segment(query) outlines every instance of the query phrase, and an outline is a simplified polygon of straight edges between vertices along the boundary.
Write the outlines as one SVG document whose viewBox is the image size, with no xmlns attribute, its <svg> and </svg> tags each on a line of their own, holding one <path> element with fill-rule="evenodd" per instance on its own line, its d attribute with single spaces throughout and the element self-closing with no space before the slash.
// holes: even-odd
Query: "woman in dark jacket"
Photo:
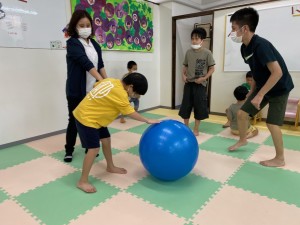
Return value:
<svg viewBox="0 0 300 225">
<path fill-rule="evenodd" d="M 67 70 L 66 93 L 68 105 L 69 119 L 66 135 L 66 142 L 65 149 L 66 153 L 64 159 L 65 162 L 71 162 L 73 158 L 73 153 L 77 135 L 77 130 L 72 112 L 91 89 L 96 81 L 107 78 L 107 75 L 103 64 L 101 48 L 92 37 L 94 36 L 94 32 L 90 15 L 84 10 L 78 10 L 73 13 L 67 31 L 67 33 L 70 37 L 67 43 L 67 53 L 66 57 L 67 65 Z"/>
</svg>

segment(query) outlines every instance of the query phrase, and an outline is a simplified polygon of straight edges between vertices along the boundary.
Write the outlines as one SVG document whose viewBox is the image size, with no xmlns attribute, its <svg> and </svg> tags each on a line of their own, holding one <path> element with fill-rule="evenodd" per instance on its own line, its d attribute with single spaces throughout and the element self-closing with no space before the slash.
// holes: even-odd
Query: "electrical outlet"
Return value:
<svg viewBox="0 0 300 225">
<path fill-rule="evenodd" d="M 58 40 L 54 41 L 50 41 L 50 49 L 63 49 L 62 44 L 62 42 Z"/>
<path fill-rule="evenodd" d="M 60 41 L 56 41 L 56 45 L 57 49 L 62 49 L 62 42 Z"/>
<path fill-rule="evenodd" d="M 50 41 L 50 49 L 57 49 L 57 42 L 55 41 Z"/>
</svg>

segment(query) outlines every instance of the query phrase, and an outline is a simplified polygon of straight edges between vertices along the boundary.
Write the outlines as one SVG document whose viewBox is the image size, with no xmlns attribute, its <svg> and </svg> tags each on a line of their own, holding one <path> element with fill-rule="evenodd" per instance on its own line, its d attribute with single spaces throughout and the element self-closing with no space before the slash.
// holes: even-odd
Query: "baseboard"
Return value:
<svg viewBox="0 0 300 225">
<path fill-rule="evenodd" d="M 210 112 L 211 115 L 226 116 L 226 114 L 224 113 L 214 112 Z"/>
<path fill-rule="evenodd" d="M 0 149 L 2 149 L 12 147 L 18 145 L 19 145 L 33 141 L 34 141 L 45 138 L 60 134 L 65 133 L 66 131 L 66 129 L 61 130 L 57 131 L 56 131 L 45 134 L 32 137 L 16 141 L 0 145 Z M 157 107 L 153 107 L 145 109 L 139 111 L 140 113 L 156 109 L 160 108 L 171 109 L 171 107 L 163 106 L 155 106 Z"/>
<path fill-rule="evenodd" d="M 0 149 L 2 149 L 12 147 L 18 145 L 19 145 L 33 141 L 34 141 L 45 138 L 60 134 L 65 133 L 66 131 L 66 129 L 64 129 L 62 130 L 56 131 L 45 134 L 32 137 L 20 140 L 13 142 L 8 143 L 1 145 L 0 144 Z"/>
<path fill-rule="evenodd" d="M 171 107 L 165 106 L 158 106 L 149 108 L 141 110 L 137 111 L 139 112 L 143 112 L 153 110 L 160 108 L 169 109 L 173 109 Z"/>
<path fill-rule="evenodd" d="M 66 128 L 62 130 L 56 131 L 41 135 L 20 140 L 13 142 L 0 145 L 0 150 L 6 148 L 12 147 L 18 145 L 45 138 L 60 134 L 64 133 L 66 132 Z M 172 109 L 171 107 L 165 106 L 155 106 L 157 107 L 153 107 L 145 109 L 139 111 L 139 113 L 142 113 L 147 111 L 154 110 L 160 108 L 168 109 Z M 225 113 L 211 112 L 210 113 L 211 115 L 226 116 Z M 293 125 L 294 125 L 294 122 L 290 121 L 284 121 L 284 124 Z M 262 117 L 262 121 L 266 121 L 266 119 Z M 178 106 L 179 107 L 178 105 L 176 108 L 176 110 Z"/>
</svg>

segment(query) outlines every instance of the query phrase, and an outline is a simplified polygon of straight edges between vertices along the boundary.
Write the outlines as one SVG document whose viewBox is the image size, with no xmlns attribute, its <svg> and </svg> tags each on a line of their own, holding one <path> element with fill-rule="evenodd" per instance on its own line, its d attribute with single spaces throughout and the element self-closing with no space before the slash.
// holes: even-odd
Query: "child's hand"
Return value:
<svg viewBox="0 0 300 225">
<path fill-rule="evenodd" d="M 147 124 L 156 124 L 162 122 L 160 120 L 148 119 L 147 122 Z"/>
<path fill-rule="evenodd" d="M 187 77 L 188 76 L 184 75 L 182 77 L 184 83 L 185 83 L 189 82 L 187 81 Z"/>
<path fill-rule="evenodd" d="M 264 96 L 257 94 L 251 101 L 252 105 L 257 109 L 260 110 L 260 105 L 262 101 Z"/>
<path fill-rule="evenodd" d="M 204 77 L 199 77 L 201 78 L 197 78 L 195 81 L 195 83 L 200 84 L 205 81 L 205 78 Z"/>
</svg>

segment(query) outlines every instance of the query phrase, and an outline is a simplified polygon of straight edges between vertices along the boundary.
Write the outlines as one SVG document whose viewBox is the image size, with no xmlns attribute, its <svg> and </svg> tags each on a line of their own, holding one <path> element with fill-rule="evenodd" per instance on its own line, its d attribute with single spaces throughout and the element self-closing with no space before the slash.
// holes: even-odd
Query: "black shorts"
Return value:
<svg viewBox="0 0 300 225">
<path fill-rule="evenodd" d="M 261 109 L 265 107 L 269 103 L 269 107 L 267 116 L 266 123 L 280 126 L 283 124 L 284 120 L 285 112 L 289 93 L 278 96 L 265 96 L 262 101 L 260 105 Z M 255 90 L 247 99 L 246 101 L 240 109 L 247 113 L 251 116 L 255 116 L 260 110 L 256 109 L 251 102 L 252 99 L 257 95 L 258 91 L 259 90 Z"/>
<path fill-rule="evenodd" d="M 191 114 L 192 110 L 194 110 L 194 118 L 197 120 L 203 120 L 209 118 L 208 111 L 207 96 L 206 87 L 201 84 L 197 84 L 193 82 L 189 83 L 184 84 L 184 89 L 182 103 L 179 112 L 179 116 L 180 116 L 184 119 L 189 119 Z"/>
<path fill-rule="evenodd" d="M 83 148 L 89 149 L 94 148 L 99 148 L 100 146 L 100 139 L 102 139 L 110 137 L 110 135 L 109 131 L 107 127 L 102 127 L 98 129 L 90 127 L 88 127 L 82 124 L 77 120 L 75 120 L 76 122 L 77 131 L 78 131 L 80 137 L 81 143 Z"/>
</svg>

